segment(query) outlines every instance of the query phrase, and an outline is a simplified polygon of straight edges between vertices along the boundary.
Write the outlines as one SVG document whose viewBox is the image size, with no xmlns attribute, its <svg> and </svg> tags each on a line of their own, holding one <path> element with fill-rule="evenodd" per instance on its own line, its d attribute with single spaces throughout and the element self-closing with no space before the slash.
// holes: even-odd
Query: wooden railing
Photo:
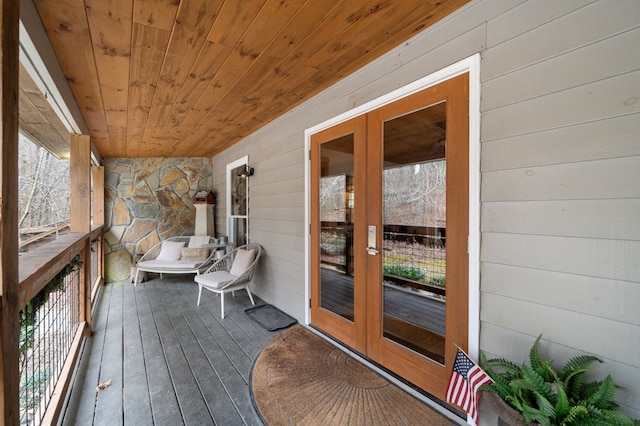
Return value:
<svg viewBox="0 0 640 426">
<path fill-rule="evenodd" d="M 67 217 L 67 219 L 48 225 L 39 227 L 23 229 L 19 229 L 19 236 L 24 236 L 30 235 L 24 239 L 21 239 L 20 244 L 20 248 L 22 248 L 39 241 L 47 237 L 60 232 L 64 230 L 70 226 L 70 221 Z"/>
<path fill-rule="evenodd" d="M 427 227 L 396 225 L 384 225 L 383 256 L 394 258 L 390 262 L 397 265 L 411 267 L 416 264 L 415 268 L 423 271 L 426 276 L 435 276 L 444 281 L 445 268 L 446 227 Z M 338 222 L 323 222 L 321 224 L 321 260 L 322 264 L 349 275 L 353 275 L 353 224 Z M 436 285 L 424 279 L 419 281 L 398 275 L 388 273 L 384 273 L 384 282 L 401 287 L 425 291 L 441 296 L 447 295 L 444 283 Z M 405 266 L 405 261 L 400 259 L 410 259 Z"/>
<path fill-rule="evenodd" d="M 103 256 L 102 249 L 103 227 L 99 226 L 86 233 L 71 233 L 61 236 L 54 241 L 20 254 L 19 261 L 19 278 L 18 305 L 23 316 L 34 299 L 40 299 L 39 305 L 42 306 L 43 289 L 69 264 L 77 264 L 77 258 L 81 261 L 80 266 L 66 277 L 65 286 L 55 291 L 69 294 L 55 309 L 59 323 L 52 323 L 47 320 L 34 322 L 43 324 L 44 330 L 38 332 L 38 343 L 42 345 L 52 344 L 64 347 L 43 347 L 43 353 L 56 354 L 61 360 L 54 369 L 54 376 L 32 376 L 33 380 L 44 381 L 42 390 L 37 401 L 30 397 L 20 403 L 29 405 L 20 408 L 23 419 L 28 418 L 27 424 L 57 424 L 83 340 L 91 334 L 91 319 L 92 305 L 98 295 L 103 282 Z M 61 339 L 46 335 L 46 333 L 61 333 L 61 328 L 72 337 L 68 339 Z M 26 328 L 21 334 L 32 332 L 30 328 Z M 51 301 L 47 308 L 51 308 L 55 302 Z M 25 351 L 24 346 L 15 350 Z M 21 382 L 21 386 L 30 384 Z"/>
</svg>

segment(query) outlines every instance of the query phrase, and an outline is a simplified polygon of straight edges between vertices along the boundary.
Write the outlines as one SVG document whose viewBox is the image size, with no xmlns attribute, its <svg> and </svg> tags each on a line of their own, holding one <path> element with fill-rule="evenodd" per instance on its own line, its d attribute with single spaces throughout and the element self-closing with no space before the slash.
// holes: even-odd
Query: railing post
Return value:
<svg viewBox="0 0 640 426">
<path fill-rule="evenodd" d="M 19 421 L 19 341 L 18 290 L 19 277 L 18 272 L 18 204 L 17 199 L 18 183 L 18 89 L 19 85 L 18 72 L 18 44 L 19 0 L 0 0 L 0 22 L 2 30 L 0 34 L 0 125 L 2 130 L 0 159 L 0 276 L 0 423 L 7 425 L 17 425 Z"/>
<path fill-rule="evenodd" d="M 91 166 L 92 178 L 92 221 L 93 225 L 104 225 L 104 166 Z"/>
<path fill-rule="evenodd" d="M 92 285 L 91 278 L 91 238 L 89 233 L 85 240 L 84 248 L 82 249 L 81 254 L 82 265 L 80 270 L 79 285 L 80 295 L 79 293 L 80 305 L 80 322 L 85 321 L 85 326 L 84 333 L 85 337 L 90 337 L 92 332 L 91 323 L 91 289 Z"/>
</svg>

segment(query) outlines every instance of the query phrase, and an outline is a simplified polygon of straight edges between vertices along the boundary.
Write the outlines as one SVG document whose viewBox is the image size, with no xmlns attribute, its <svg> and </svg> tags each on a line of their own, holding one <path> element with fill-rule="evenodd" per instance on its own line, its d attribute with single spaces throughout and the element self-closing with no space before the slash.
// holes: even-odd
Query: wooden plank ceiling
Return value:
<svg viewBox="0 0 640 426">
<path fill-rule="evenodd" d="M 286 112 L 459 8 L 469 0 L 146 0 L 33 0 L 99 152 L 104 157 L 182 157 L 215 155 Z"/>
</svg>

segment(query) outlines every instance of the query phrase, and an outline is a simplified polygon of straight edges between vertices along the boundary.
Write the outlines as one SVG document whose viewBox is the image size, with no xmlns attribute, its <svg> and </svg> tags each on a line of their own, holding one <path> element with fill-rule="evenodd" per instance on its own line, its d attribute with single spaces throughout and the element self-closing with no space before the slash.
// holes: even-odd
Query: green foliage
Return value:
<svg viewBox="0 0 640 426">
<path fill-rule="evenodd" d="M 439 274 L 438 274 L 430 276 L 427 280 L 427 284 L 434 286 L 441 287 L 445 287 L 446 280 L 445 275 Z"/>
<path fill-rule="evenodd" d="M 423 279 L 425 275 L 424 271 L 422 269 L 401 265 L 385 265 L 383 268 L 383 273 L 385 274 L 392 275 L 408 279 L 415 281 L 419 281 Z"/>
<path fill-rule="evenodd" d="M 484 386 L 483 390 L 495 393 L 520 413 L 525 421 L 546 425 L 576 426 L 605 425 L 631 426 L 640 425 L 640 421 L 632 419 L 618 410 L 618 405 L 613 401 L 616 387 L 611 376 L 599 381 L 585 382 L 585 375 L 590 372 L 591 363 L 603 361 L 594 356 L 582 355 L 572 358 L 559 371 L 552 367 L 553 360 L 546 360 L 541 357 L 539 350 L 540 337 L 539 335 L 529 352 L 529 364 L 518 365 L 503 358 L 488 359 L 482 353 L 482 364 L 488 374 L 495 382 Z"/>
<path fill-rule="evenodd" d="M 37 313 L 41 306 L 45 304 L 49 299 L 51 293 L 64 289 L 64 281 L 67 276 L 79 268 L 82 264 L 80 257 L 76 256 L 66 265 L 58 273 L 37 295 L 30 300 L 20 312 L 20 340 L 19 344 L 21 358 L 26 350 L 32 346 L 33 342 L 33 334 L 36 327 Z"/>
</svg>

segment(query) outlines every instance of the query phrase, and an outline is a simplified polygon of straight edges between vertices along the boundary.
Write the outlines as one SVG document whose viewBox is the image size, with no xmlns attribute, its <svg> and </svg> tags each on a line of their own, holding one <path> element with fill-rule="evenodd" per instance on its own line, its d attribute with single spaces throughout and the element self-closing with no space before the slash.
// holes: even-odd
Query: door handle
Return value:
<svg viewBox="0 0 640 426">
<path fill-rule="evenodd" d="M 376 244 L 376 226 L 372 225 L 368 225 L 368 243 L 366 249 L 369 255 L 377 255 L 378 253 L 377 247 Z"/>
</svg>

